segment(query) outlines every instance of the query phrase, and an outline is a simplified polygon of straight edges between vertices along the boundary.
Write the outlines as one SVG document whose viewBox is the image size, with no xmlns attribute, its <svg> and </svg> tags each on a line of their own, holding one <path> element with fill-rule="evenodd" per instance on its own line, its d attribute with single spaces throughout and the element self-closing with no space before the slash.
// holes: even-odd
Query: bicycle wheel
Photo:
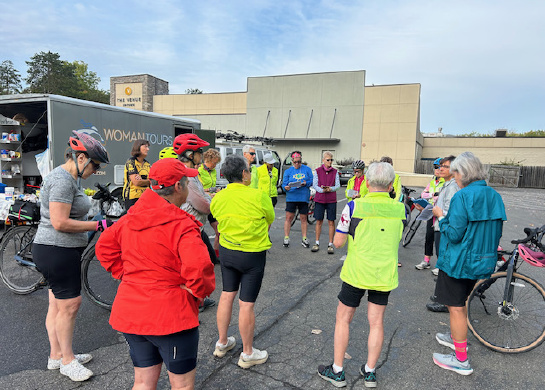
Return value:
<svg viewBox="0 0 545 390">
<path fill-rule="evenodd" d="M 294 217 L 291 222 L 291 226 L 293 227 L 296 221 L 299 217 L 299 210 L 297 207 Z"/>
<path fill-rule="evenodd" d="M 411 225 L 410 227 L 405 233 L 403 237 L 402 244 L 403 247 L 406 247 L 412 240 L 422 221 L 418 220 L 414 220 Z"/>
<path fill-rule="evenodd" d="M 309 209 L 308 213 L 307 218 L 308 223 L 311 224 L 311 225 L 315 223 L 314 210 L 315 212 L 315 204 L 314 200 L 311 200 L 309 203 Z"/>
<path fill-rule="evenodd" d="M 526 352 L 540 345 L 545 340 L 545 290 L 541 285 L 529 277 L 515 272 L 511 284 L 513 288 L 513 299 L 505 305 L 502 304 L 507 280 L 507 272 L 499 272 L 492 275 L 490 279 L 478 281 L 467 301 L 468 317 L 468 327 L 476 338 L 487 347 L 498 352 L 511 353 Z"/>
<path fill-rule="evenodd" d="M 32 243 L 37 230 L 36 226 L 17 226 L 10 229 L 2 238 L 0 248 L 0 275 L 2 280 L 11 291 L 17 294 L 28 294 L 38 289 L 44 282 L 43 276 L 37 269 L 32 257 Z"/>
<path fill-rule="evenodd" d="M 100 307 L 110 310 L 114 301 L 120 281 L 112 277 L 110 273 L 105 270 L 101 265 L 99 260 L 95 257 L 95 247 L 93 244 L 91 247 L 87 248 L 82 257 L 81 273 L 83 290 L 85 294 L 92 303 Z"/>
</svg>

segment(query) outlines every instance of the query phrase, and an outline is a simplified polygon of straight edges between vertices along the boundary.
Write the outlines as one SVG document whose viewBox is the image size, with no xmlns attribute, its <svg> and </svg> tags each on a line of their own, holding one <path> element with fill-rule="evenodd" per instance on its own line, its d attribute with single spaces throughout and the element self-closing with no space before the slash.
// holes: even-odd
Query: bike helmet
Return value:
<svg viewBox="0 0 545 390">
<path fill-rule="evenodd" d="M 174 148 L 172 147 L 164 147 L 159 153 L 159 159 L 170 158 L 177 158 L 178 156 L 174 150 Z"/>
<path fill-rule="evenodd" d="M 184 133 L 186 134 L 181 134 L 177 136 L 174 140 L 173 147 L 174 152 L 178 155 L 182 155 L 187 151 L 197 151 L 197 150 L 210 145 L 209 143 L 201 139 L 197 135 L 190 133 Z"/>
<path fill-rule="evenodd" d="M 443 158 L 439 157 L 433 162 L 434 167 L 436 165 L 440 165 L 440 163 L 442 159 Z"/>
<path fill-rule="evenodd" d="M 82 152 L 86 153 L 89 157 L 89 159 L 95 160 L 104 163 L 109 164 L 109 160 L 108 153 L 103 145 L 96 139 L 85 133 L 72 130 L 73 135 L 69 139 L 68 144 L 73 152 Z"/>
<path fill-rule="evenodd" d="M 363 170 L 365 168 L 365 164 L 363 160 L 357 160 L 352 163 L 352 168 L 355 169 L 359 169 Z"/>
<path fill-rule="evenodd" d="M 519 251 L 519 255 L 523 258 L 523 260 L 534 266 L 541 267 L 545 267 L 545 253 L 541 252 L 536 252 L 524 245 L 520 244 L 518 246 Z"/>
</svg>

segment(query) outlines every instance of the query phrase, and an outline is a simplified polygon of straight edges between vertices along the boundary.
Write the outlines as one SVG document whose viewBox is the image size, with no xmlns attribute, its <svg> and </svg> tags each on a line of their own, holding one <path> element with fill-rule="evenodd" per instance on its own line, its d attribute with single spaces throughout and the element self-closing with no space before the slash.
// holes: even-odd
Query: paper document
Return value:
<svg viewBox="0 0 545 390">
<path fill-rule="evenodd" d="M 298 181 L 294 181 L 296 182 L 290 182 L 288 185 L 292 188 L 297 188 L 301 187 L 302 182 Z"/>
<path fill-rule="evenodd" d="M 348 189 L 347 191 L 348 197 L 352 198 L 356 197 L 359 193 L 360 192 L 352 189 Z"/>
<path fill-rule="evenodd" d="M 431 205 L 430 203 L 429 205 L 425 207 L 416 219 L 419 220 L 423 221 L 427 221 L 431 219 L 433 216 L 433 211 L 432 213 L 433 207 L 432 203 Z"/>
</svg>

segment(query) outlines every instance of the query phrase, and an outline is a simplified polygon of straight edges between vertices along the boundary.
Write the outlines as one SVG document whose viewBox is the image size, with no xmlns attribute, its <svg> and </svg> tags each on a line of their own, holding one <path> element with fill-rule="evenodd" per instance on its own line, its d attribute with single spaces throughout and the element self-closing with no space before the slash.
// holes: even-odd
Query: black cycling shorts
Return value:
<svg viewBox="0 0 545 390">
<path fill-rule="evenodd" d="M 354 308 L 359 307 L 361 300 L 367 290 L 368 293 L 368 302 L 383 306 L 387 306 L 390 291 L 383 292 L 383 291 L 370 290 L 360 289 L 343 282 L 340 292 L 338 296 L 339 301 L 345 305 Z"/>
<path fill-rule="evenodd" d="M 449 306 L 457 307 L 461 307 L 465 306 L 467 299 L 478 280 L 464 279 L 458 279 L 451 277 L 441 270 L 439 270 L 438 276 L 435 289 L 436 302 Z"/>
<path fill-rule="evenodd" d="M 258 252 L 245 252 L 227 249 L 220 245 L 220 260 L 222 275 L 223 291 L 228 292 L 234 292 L 240 289 L 239 300 L 246 302 L 255 302 L 261 288 L 266 261 L 266 251 Z"/>
<path fill-rule="evenodd" d="M 308 203 L 306 202 L 286 202 L 286 206 L 285 210 L 286 212 L 295 213 L 297 208 L 299 209 L 300 214 L 304 215 L 308 214 L 309 208 Z"/>
<path fill-rule="evenodd" d="M 36 265 L 47 281 L 56 299 L 69 299 L 81 296 L 81 257 L 86 247 L 72 248 L 62 247 L 51 245 L 33 244 L 32 249 L 33 259 Z"/>
<path fill-rule="evenodd" d="M 124 333 L 125 338 L 130 348 L 130 354 L 134 367 L 144 368 L 153 366 L 164 362 L 169 372 L 176 374 L 185 374 L 196 368 L 199 336 L 198 326 L 195 328 L 168 335 L 157 336 L 139 335 Z"/>
</svg>

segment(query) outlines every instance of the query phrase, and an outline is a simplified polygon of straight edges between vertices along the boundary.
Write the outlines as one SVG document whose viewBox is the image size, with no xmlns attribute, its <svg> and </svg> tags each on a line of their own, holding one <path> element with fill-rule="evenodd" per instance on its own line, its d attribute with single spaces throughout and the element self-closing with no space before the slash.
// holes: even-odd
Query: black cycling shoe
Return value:
<svg viewBox="0 0 545 390">
<path fill-rule="evenodd" d="M 215 300 L 209 298 L 205 298 L 202 306 L 199 307 L 199 312 L 202 312 L 209 307 L 213 306 L 217 303 L 216 302 Z"/>
<path fill-rule="evenodd" d="M 435 302 L 431 303 L 426 304 L 426 308 L 430 311 L 435 312 L 448 312 L 448 309 L 446 305 Z"/>
</svg>

